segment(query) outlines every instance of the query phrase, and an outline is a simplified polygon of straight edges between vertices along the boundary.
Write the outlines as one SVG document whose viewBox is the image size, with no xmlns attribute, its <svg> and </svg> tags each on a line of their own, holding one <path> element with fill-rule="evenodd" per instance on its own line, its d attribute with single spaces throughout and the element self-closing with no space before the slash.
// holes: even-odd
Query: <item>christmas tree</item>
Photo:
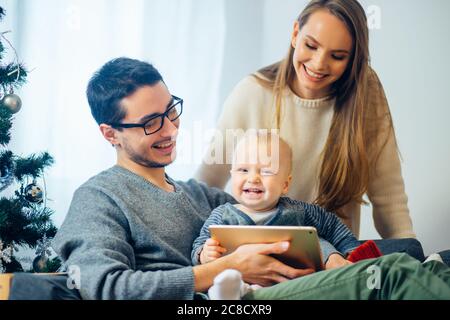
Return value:
<svg viewBox="0 0 450 320">
<path fill-rule="evenodd" d="M 53 272 L 60 266 L 59 258 L 49 259 L 51 254 L 49 248 L 51 238 L 55 235 L 57 230 L 51 220 L 52 210 L 46 206 L 45 190 L 38 185 L 38 179 L 43 179 L 43 170 L 53 164 L 53 158 L 46 152 L 25 157 L 17 156 L 7 148 L 11 138 L 10 132 L 14 114 L 20 110 L 22 103 L 20 97 L 13 92 L 26 82 L 27 72 L 23 64 L 19 63 L 17 54 L 14 48 L 6 37 L 7 32 L 0 32 L 0 181 L 0 193 L 10 186 L 18 185 L 12 196 L 0 196 L 0 273 L 5 272 L 33 271 L 40 272 Z M 33 261 L 33 270 L 24 270 L 21 264 L 15 257 L 16 253 L 20 247 L 28 247 L 36 250 L 36 256 Z M 15 61 L 7 64 L 2 64 L 7 47 L 15 54 Z M 0 22 L 5 14 L 4 9 L 0 7 Z"/>
</svg>

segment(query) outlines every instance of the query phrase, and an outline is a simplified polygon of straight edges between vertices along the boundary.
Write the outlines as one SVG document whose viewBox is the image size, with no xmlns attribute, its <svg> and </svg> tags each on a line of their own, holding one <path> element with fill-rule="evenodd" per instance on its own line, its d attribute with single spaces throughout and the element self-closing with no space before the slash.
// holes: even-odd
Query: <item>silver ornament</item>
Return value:
<svg viewBox="0 0 450 320">
<path fill-rule="evenodd" d="M 16 113 L 21 109 L 22 103 L 22 102 L 19 96 L 13 93 L 9 93 L 11 94 L 6 94 L 1 101 L 2 105 L 9 109 L 12 114 Z"/>
</svg>

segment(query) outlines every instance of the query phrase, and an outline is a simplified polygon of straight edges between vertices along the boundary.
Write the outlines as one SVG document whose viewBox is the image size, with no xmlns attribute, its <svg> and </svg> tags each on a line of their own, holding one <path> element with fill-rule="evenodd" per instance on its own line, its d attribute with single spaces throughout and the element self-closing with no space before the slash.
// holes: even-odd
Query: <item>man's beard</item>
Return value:
<svg viewBox="0 0 450 320">
<path fill-rule="evenodd" d="M 163 163 L 159 163 L 148 159 L 144 157 L 140 154 L 136 152 L 125 144 L 124 147 L 124 151 L 128 154 L 130 159 L 134 162 L 146 167 L 151 168 L 162 168 L 168 165 L 170 163 L 165 164 Z"/>
</svg>

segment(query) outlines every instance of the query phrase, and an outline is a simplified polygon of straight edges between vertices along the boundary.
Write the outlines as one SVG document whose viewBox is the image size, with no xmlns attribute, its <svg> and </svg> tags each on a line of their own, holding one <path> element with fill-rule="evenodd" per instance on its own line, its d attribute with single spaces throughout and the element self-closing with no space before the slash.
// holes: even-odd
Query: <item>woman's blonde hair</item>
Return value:
<svg viewBox="0 0 450 320">
<path fill-rule="evenodd" d="M 369 177 L 369 170 L 376 161 L 382 148 L 379 144 L 375 154 L 372 150 L 381 128 L 380 120 L 388 121 L 387 129 L 392 130 L 392 123 L 389 110 L 384 110 L 381 115 L 378 110 L 371 110 L 367 109 L 369 81 L 378 81 L 375 74 L 369 67 L 369 39 L 366 15 L 361 5 L 355 0 L 313 0 L 307 5 L 298 18 L 299 30 L 306 24 L 311 14 L 318 10 L 323 9 L 327 10 L 345 24 L 353 39 L 353 48 L 348 66 L 341 78 L 332 85 L 332 94 L 330 98 L 335 98 L 335 110 L 329 134 L 322 155 L 322 162 L 319 175 L 319 186 L 318 195 L 314 202 L 331 211 L 335 211 L 340 217 L 346 217 L 341 208 L 350 202 L 364 203 L 362 196 L 367 192 Z M 283 92 L 288 86 L 292 87 L 296 75 L 293 63 L 294 48 L 290 46 L 287 56 L 281 61 L 261 69 L 254 75 L 260 84 L 273 90 L 275 107 L 275 120 L 278 130 L 281 125 L 282 103 Z"/>
</svg>

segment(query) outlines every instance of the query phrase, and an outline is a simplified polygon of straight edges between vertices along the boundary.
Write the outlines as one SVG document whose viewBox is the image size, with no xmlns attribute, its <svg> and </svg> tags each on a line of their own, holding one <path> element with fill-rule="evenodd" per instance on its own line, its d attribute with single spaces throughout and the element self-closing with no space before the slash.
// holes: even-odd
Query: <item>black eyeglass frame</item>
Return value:
<svg viewBox="0 0 450 320">
<path fill-rule="evenodd" d="M 110 126 L 114 128 L 143 128 L 145 135 L 150 135 L 155 133 L 159 131 L 164 125 L 164 121 L 166 117 L 172 122 L 176 121 L 182 113 L 183 109 L 183 99 L 173 95 L 171 95 L 173 100 L 176 102 L 169 107 L 164 113 L 160 114 L 148 119 L 143 123 L 109 123 Z M 152 132 L 147 132 L 146 128 L 146 124 L 151 121 L 156 119 L 161 117 L 160 127 Z M 168 118 L 169 113 L 177 106 L 180 105 L 180 111 L 176 118 L 172 119 Z"/>
</svg>

